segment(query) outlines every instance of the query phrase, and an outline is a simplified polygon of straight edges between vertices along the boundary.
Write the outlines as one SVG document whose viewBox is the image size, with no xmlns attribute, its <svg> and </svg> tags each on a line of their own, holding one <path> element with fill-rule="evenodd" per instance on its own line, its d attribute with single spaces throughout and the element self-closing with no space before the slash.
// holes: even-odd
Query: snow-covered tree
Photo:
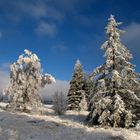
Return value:
<svg viewBox="0 0 140 140">
<path fill-rule="evenodd" d="M 9 87 L 4 91 L 9 97 L 10 95 L 11 100 L 10 104 L 7 107 L 8 110 L 17 111 L 21 111 L 28 112 L 36 110 L 40 107 L 42 106 L 41 98 L 40 97 L 38 93 L 39 89 L 47 84 L 52 84 L 50 83 L 55 82 L 55 79 L 49 74 L 42 75 L 44 74 L 42 74 L 40 61 L 37 56 L 37 55 L 33 53 L 28 50 L 24 50 L 25 54 L 20 55 L 18 60 L 14 63 L 11 65 L 10 82 L 11 83 Z"/>
<path fill-rule="evenodd" d="M 95 69 L 92 75 L 94 80 L 95 84 L 93 95 L 90 101 L 91 106 L 91 110 L 87 118 L 87 121 L 89 125 L 114 126 L 112 127 L 127 127 L 136 126 L 140 119 L 140 98 L 138 97 L 139 91 L 140 93 L 139 86 L 139 79 L 140 75 L 135 72 L 135 67 L 134 65 L 130 63 L 132 56 L 128 49 L 121 43 L 120 37 L 123 32 L 123 31 L 117 28 L 121 23 L 117 23 L 113 15 L 111 15 L 109 19 L 109 22 L 106 28 L 106 32 L 108 36 L 108 40 L 103 44 L 101 48 L 106 51 L 105 52 L 106 62 L 101 66 Z"/>
<path fill-rule="evenodd" d="M 85 94 L 84 90 L 85 78 L 85 73 L 83 71 L 82 66 L 79 60 L 77 60 L 75 65 L 74 72 L 72 79 L 70 82 L 70 88 L 68 94 L 68 110 L 81 110 L 81 109 L 80 105 L 79 105 L 81 101 L 84 97 L 82 97 L 86 95 L 82 93 L 84 92 Z"/>
<path fill-rule="evenodd" d="M 84 85 L 85 96 L 87 104 L 88 110 L 90 110 L 90 99 L 92 95 L 94 88 L 94 83 L 92 78 L 89 77 L 91 76 L 87 77 Z"/>
<path fill-rule="evenodd" d="M 88 103 L 86 98 L 86 94 L 84 90 L 81 91 L 82 95 L 82 98 L 79 104 L 80 109 L 79 112 L 81 110 L 86 111 L 88 107 Z"/>
</svg>

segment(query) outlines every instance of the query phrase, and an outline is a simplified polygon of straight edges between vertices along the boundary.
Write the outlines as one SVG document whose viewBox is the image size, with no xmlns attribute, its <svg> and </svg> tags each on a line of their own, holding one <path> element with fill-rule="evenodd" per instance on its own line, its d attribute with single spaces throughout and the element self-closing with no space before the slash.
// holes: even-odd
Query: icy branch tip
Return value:
<svg viewBox="0 0 140 140">
<path fill-rule="evenodd" d="M 32 52 L 26 49 L 24 50 L 25 54 L 30 55 L 32 54 Z"/>
<path fill-rule="evenodd" d="M 45 74 L 45 78 L 46 76 L 51 82 L 56 83 L 56 81 L 54 77 L 50 74 Z"/>
</svg>

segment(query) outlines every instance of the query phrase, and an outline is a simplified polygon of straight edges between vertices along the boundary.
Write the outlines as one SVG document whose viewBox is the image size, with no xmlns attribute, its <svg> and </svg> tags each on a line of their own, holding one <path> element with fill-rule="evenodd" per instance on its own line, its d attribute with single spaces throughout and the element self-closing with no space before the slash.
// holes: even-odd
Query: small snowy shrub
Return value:
<svg viewBox="0 0 140 140">
<path fill-rule="evenodd" d="M 63 115 L 66 111 L 66 100 L 64 96 L 64 94 L 65 93 L 61 92 L 56 91 L 54 94 L 53 99 L 53 106 L 55 113 L 59 115 Z"/>
</svg>

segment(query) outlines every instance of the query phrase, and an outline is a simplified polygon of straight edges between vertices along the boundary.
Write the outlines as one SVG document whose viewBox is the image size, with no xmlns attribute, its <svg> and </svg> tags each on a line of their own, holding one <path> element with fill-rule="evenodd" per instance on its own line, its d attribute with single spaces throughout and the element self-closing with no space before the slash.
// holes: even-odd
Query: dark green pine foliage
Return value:
<svg viewBox="0 0 140 140">
<path fill-rule="evenodd" d="M 70 88 L 68 94 L 68 110 L 75 110 L 77 111 L 82 109 L 81 105 L 80 107 L 80 102 L 81 102 L 85 95 L 84 87 L 86 76 L 85 78 L 85 73 L 83 71 L 82 66 L 79 60 L 77 60 L 75 65 L 74 72 L 73 77 L 72 75 L 72 80 L 70 82 Z"/>
<path fill-rule="evenodd" d="M 94 87 L 94 83 L 92 79 L 90 77 L 90 76 L 86 79 L 84 87 L 85 95 L 87 103 L 88 110 L 90 110 L 90 99 L 93 93 Z"/>
<path fill-rule="evenodd" d="M 139 81 L 140 75 L 135 72 L 135 66 L 129 61 L 132 59 L 132 55 L 129 51 L 121 42 L 120 36 L 124 32 L 117 28 L 121 23 L 117 23 L 114 17 L 115 16 L 110 15 L 109 22 L 106 28 L 106 33 L 108 37 L 108 40 L 103 44 L 101 48 L 105 51 L 105 55 L 106 61 L 104 64 L 94 70 L 93 75 L 93 79 L 95 83 L 93 95 L 92 95 L 90 100 L 91 110 L 87 118 L 87 121 L 88 125 L 98 125 L 102 126 L 121 127 L 133 127 L 139 125 L 140 117 L 140 100 L 139 96 L 140 90 L 140 86 Z"/>
</svg>

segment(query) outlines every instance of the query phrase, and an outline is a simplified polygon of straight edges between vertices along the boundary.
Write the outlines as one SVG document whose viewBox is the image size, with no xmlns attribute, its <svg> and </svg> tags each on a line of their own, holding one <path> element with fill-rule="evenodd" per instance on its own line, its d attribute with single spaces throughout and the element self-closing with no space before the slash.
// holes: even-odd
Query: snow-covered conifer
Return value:
<svg viewBox="0 0 140 140">
<path fill-rule="evenodd" d="M 80 104 L 79 102 L 80 110 L 86 111 L 88 108 L 88 104 L 86 103 L 88 103 L 86 98 L 86 94 L 84 90 L 81 91 L 82 95 L 82 98 Z"/>
<path fill-rule="evenodd" d="M 90 99 L 93 93 L 94 88 L 94 84 L 93 79 L 90 78 L 90 75 L 87 79 L 86 77 L 85 85 L 84 86 L 85 96 L 87 104 L 88 110 L 90 110 Z"/>
<path fill-rule="evenodd" d="M 75 65 L 74 72 L 72 79 L 70 82 L 70 88 L 68 94 L 68 110 L 81 110 L 81 109 L 80 105 L 79 105 L 83 97 L 84 88 L 85 80 L 85 73 L 83 71 L 82 66 L 79 60 L 77 60 Z"/>
<path fill-rule="evenodd" d="M 7 107 L 8 110 L 12 110 L 31 112 L 29 111 L 37 110 L 37 108 L 42 106 L 41 99 L 38 93 L 38 91 L 42 86 L 43 88 L 46 84 L 50 84 L 56 80 L 50 75 L 48 74 L 43 75 L 41 71 L 41 66 L 40 61 L 37 56 L 37 55 L 33 53 L 28 50 L 24 50 L 25 53 L 19 56 L 19 58 L 16 62 L 11 65 L 10 82 L 11 83 L 9 87 L 6 90 L 5 88 L 5 92 L 9 97 L 10 95 L 11 100 L 10 104 Z"/>
<path fill-rule="evenodd" d="M 128 49 L 121 43 L 120 37 L 123 32 L 123 31 L 117 28 L 121 23 L 117 23 L 113 15 L 111 15 L 109 19 L 109 22 L 106 28 L 106 32 L 108 36 L 108 40 L 103 44 L 101 48 L 106 51 L 105 52 L 106 62 L 101 66 L 95 69 L 92 75 L 94 80 L 95 84 L 93 95 L 90 101 L 91 106 L 91 110 L 87 118 L 87 121 L 89 125 L 99 125 L 103 126 L 122 127 L 127 127 L 136 126 L 136 125 L 140 119 L 140 98 L 138 97 L 139 91 L 140 93 L 139 86 L 139 79 L 140 75 L 135 72 L 135 67 L 134 65 L 130 63 L 132 56 Z"/>
</svg>

